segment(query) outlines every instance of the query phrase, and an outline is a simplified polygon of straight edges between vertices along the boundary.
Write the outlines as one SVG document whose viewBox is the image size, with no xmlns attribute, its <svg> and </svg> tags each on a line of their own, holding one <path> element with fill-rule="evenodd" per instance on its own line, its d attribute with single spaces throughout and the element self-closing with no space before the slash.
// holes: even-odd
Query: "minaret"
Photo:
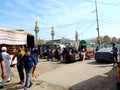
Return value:
<svg viewBox="0 0 120 90">
<path fill-rule="evenodd" d="M 76 30 L 75 36 L 75 40 L 78 41 L 78 32 Z"/>
<path fill-rule="evenodd" d="M 51 29 L 53 30 L 51 30 L 52 42 L 53 44 L 55 32 L 54 29 L 54 28 L 53 25 Z"/>
<path fill-rule="evenodd" d="M 78 32 L 76 31 L 75 35 L 76 47 L 77 49 L 78 47 L 78 42 L 79 44 L 78 40 L 79 42 L 78 37 Z"/>
<path fill-rule="evenodd" d="M 35 24 L 35 31 L 34 29 L 35 33 L 35 45 L 37 45 L 38 35 L 39 30 L 38 21 L 36 21 Z"/>
</svg>

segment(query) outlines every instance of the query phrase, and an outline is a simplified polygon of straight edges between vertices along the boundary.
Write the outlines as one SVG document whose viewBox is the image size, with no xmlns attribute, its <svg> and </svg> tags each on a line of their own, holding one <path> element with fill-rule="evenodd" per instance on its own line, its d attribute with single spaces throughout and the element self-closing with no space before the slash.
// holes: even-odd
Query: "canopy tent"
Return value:
<svg viewBox="0 0 120 90">
<path fill-rule="evenodd" d="M 93 44 L 91 42 L 83 40 L 82 41 L 81 39 L 80 44 L 86 44 L 88 45 Z"/>
<path fill-rule="evenodd" d="M 27 34 L 26 33 L 14 30 L 11 30 L 0 28 L 0 44 L 14 45 L 25 45 L 27 42 Z"/>
<path fill-rule="evenodd" d="M 79 44 L 81 45 L 85 44 L 86 46 L 87 42 L 85 40 L 81 40 Z"/>
<path fill-rule="evenodd" d="M 91 48 L 91 45 L 92 43 L 88 41 L 82 40 L 78 43 L 80 44 L 78 45 L 87 46 L 87 48 Z"/>
</svg>

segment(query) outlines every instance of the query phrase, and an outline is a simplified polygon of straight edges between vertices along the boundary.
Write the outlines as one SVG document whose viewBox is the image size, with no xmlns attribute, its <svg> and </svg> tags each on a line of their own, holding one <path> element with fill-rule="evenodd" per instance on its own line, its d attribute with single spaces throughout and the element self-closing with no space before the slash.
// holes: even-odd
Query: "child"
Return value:
<svg viewBox="0 0 120 90">
<path fill-rule="evenodd" d="M 31 87 L 33 83 L 32 84 L 31 78 L 33 67 L 36 67 L 36 62 L 34 56 L 32 56 L 29 49 L 26 49 L 25 52 L 25 54 L 21 60 L 24 64 L 26 75 L 26 81 L 25 85 L 24 90 L 29 90 L 27 89 Z"/>
<path fill-rule="evenodd" d="M 34 52 L 33 50 L 33 56 L 35 57 L 36 63 L 36 65 L 39 61 L 39 56 L 40 54 L 38 48 L 35 48 Z M 36 77 L 35 73 L 36 67 L 34 67 L 32 73 L 32 77 L 35 78 Z"/>
</svg>

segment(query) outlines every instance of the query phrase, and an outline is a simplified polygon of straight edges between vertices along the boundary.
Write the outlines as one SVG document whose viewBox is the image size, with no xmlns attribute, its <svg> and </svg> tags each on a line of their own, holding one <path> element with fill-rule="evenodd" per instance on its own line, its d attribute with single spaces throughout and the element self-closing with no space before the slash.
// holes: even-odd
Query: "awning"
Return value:
<svg viewBox="0 0 120 90">
<path fill-rule="evenodd" d="M 13 45 L 25 45 L 27 42 L 27 34 L 23 33 L 22 33 L 19 31 L 12 30 L 8 30 L 0 29 L 0 44 L 4 44 Z"/>
<path fill-rule="evenodd" d="M 81 46 L 82 44 L 86 44 L 88 43 L 84 40 L 81 40 L 80 42 Z"/>
</svg>

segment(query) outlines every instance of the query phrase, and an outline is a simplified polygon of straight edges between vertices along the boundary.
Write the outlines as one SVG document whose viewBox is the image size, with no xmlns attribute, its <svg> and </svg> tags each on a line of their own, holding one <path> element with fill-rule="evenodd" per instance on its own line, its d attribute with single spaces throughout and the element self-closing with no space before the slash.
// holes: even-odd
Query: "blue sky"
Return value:
<svg viewBox="0 0 120 90">
<path fill-rule="evenodd" d="M 0 28 L 17 29 L 24 29 L 29 32 L 33 34 L 34 34 L 34 24 L 36 20 L 38 20 L 40 29 L 38 35 L 40 39 L 50 40 L 51 38 L 51 27 L 54 26 L 55 34 L 55 39 L 58 39 L 63 37 L 73 39 L 74 41 L 75 36 L 75 32 L 78 31 L 79 35 L 79 39 L 85 39 L 90 38 L 97 37 L 96 22 L 95 9 L 95 5 L 94 0 L 0 0 Z M 97 0 L 98 10 L 99 18 L 100 36 L 107 35 L 114 37 L 112 36 L 120 37 L 119 30 L 120 32 L 120 0 Z"/>
</svg>

